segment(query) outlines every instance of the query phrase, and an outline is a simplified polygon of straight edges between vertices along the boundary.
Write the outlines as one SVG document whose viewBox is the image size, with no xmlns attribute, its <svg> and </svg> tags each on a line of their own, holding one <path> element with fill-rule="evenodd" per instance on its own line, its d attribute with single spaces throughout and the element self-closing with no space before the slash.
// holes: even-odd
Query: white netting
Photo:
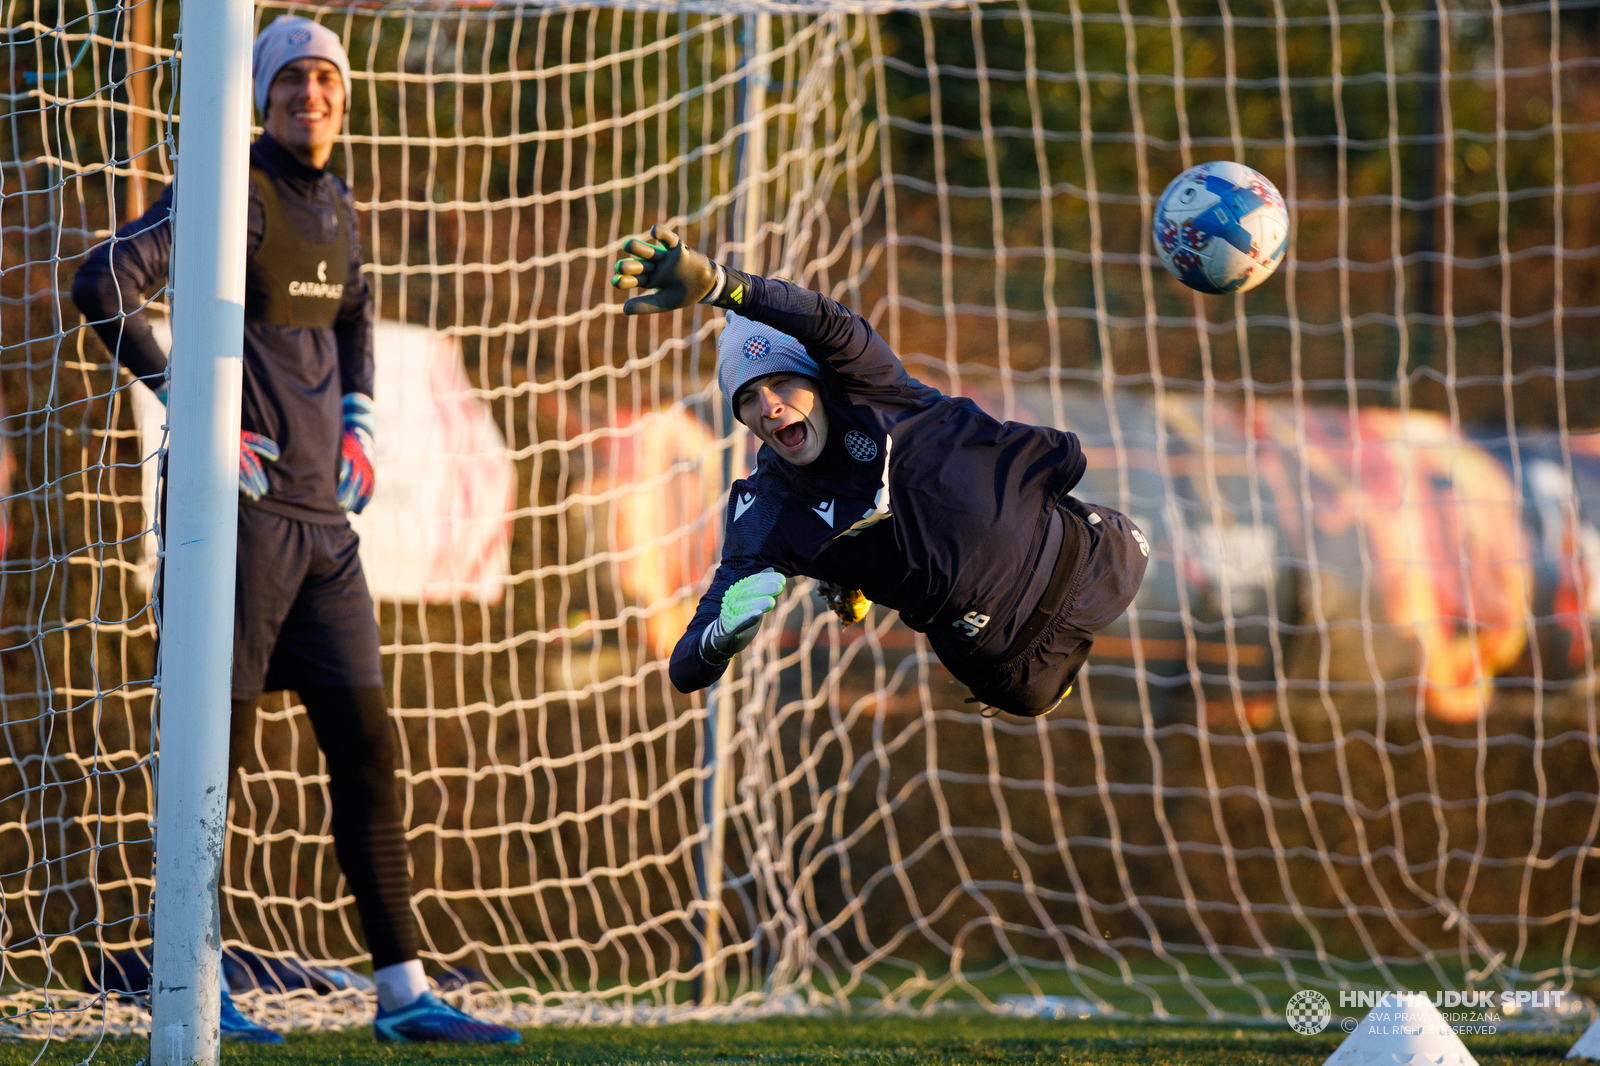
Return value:
<svg viewBox="0 0 1600 1066">
<path fill-rule="evenodd" d="M 974 5 L 766 4 L 295 6 L 341 33 L 355 68 L 350 133 L 331 163 L 355 188 L 381 320 L 379 500 L 364 530 L 403 752 L 408 823 L 430 968 L 478 971 L 481 1010 L 522 1021 L 642 1019 L 867 1004 L 898 1010 L 1048 993 L 1064 1011 L 1276 1017 L 1290 989 L 1593 983 L 1600 778 L 1591 618 L 1600 606 L 1600 373 L 1589 336 L 1600 284 L 1600 105 L 1592 92 L 1600 12 L 1595 4 L 1294 0 L 1202 6 L 1142 0 Z M 84 1033 L 146 1024 L 128 1000 L 95 995 L 149 938 L 152 667 L 144 491 L 160 431 L 130 410 L 142 389 L 115 369 L 65 295 L 76 265 L 166 179 L 176 3 L 29 2 L 8 7 L 3 301 L 7 464 L 0 821 L 0 988 L 14 1033 Z M 625 319 L 606 282 L 623 237 L 674 220 L 706 251 L 827 291 L 869 315 L 919 377 L 1010 417 L 1078 431 L 1091 461 L 1081 494 L 1133 514 L 1155 544 L 1145 589 L 1066 707 L 1040 722 L 981 718 L 917 636 L 881 608 L 845 631 L 801 583 L 708 703 L 672 692 L 664 662 L 714 564 L 727 480 L 750 464 L 749 437 L 730 428 L 711 373 L 718 314 Z M 330 853 L 319 753 L 302 708 L 269 696 L 228 840 L 224 934 L 237 954 L 360 967 L 359 925 Z M 1293 211 L 1292 251 L 1277 278 L 1243 298 L 1196 297 L 1161 272 L 1147 236 L 1155 195 L 1186 164 L 1236 157 L 1273 178 Z M 263 1020 L 304 1026 L 364 1020 L 362 993 L 243 995 Z"/>
</svg>

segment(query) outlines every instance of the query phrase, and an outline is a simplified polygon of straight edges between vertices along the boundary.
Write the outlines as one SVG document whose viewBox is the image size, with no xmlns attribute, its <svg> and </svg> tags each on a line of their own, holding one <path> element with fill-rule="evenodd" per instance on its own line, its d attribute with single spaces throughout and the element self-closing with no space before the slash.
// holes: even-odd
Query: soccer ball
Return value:
<svg viewBox="0 0 1600 1066">
<path fill-rule="evenodd" d="M 1288 215 L 1282 196 L 1269 180 L 1254 170 L 1232 161 L 1214 161 L 1188 168 L 1168 185 L 1156 207 L 1152 232 L 1161 261 L 1177 279 L 1202 293 L 1217 294 L 1248 291 L 1267 279 L 1282 261 L 1288 245 Z"/>
</svg>

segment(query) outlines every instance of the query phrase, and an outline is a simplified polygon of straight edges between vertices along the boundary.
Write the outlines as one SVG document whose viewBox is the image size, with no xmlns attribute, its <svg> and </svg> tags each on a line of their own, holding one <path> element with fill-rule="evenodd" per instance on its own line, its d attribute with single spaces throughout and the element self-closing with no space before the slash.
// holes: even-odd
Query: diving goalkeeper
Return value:
<svg viewBox="0 0 1600 1066">
<path fill-rule="evenodd" d="M 818 292 L 718 265 L 657 226 L 649 239 L 631 238 L 611 282 L 616 288 L 655 290 L 624 302 L 628 315 L 672 311 L 703 302 L 729 312 L 718 346 L 717 378 L 737 417 L 762 443 L 753 475 L 731 485 L 722 561 L 670 663 L 670 678 L 681 692 L 695 691 L 719 679 L 731 658 L 749 644 L 790 577 L 804 575 L 834 587 L 835 606 L 848 623 L 866 612 L 862 597 L 895 609 L 909 627 L 925 634 L 941 661 L 981 704 L 1024 717 L 1047 714 L 1066 696 L 1092 648 L 1095 633 L 1119 617 L 1134 599 L 1146 567 L 1149 544 L 1126 515 L 1070 496 L 1086 468 L 1081 446 L 1073 433 L 993 419 L 968 399 L 949 397 L 909 376 L 900 360 L 863 317 Z"/>
</svg>

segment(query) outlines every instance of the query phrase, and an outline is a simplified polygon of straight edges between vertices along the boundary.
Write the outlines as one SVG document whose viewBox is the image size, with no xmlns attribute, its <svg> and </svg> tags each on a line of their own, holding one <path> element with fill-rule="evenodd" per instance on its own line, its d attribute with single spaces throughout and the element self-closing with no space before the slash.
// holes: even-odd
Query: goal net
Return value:
<svg viewBox="0 0 1600 1066">
<path fill-rule="evenodd" d="M 486 1016 L 519 1023 L 643 1021 L 827 1009 L 928 1011 L 959 1003 L 1019 1012 L 1272 1019 L 1298 988 L 1595 988 L 1600 777 L 1594 637 L 1600 594 L 1600 369 L 1592 339 L 1600 258 L 1600 7 L 1593 3 L 1384 0 L 644 3 L 259 5 L 259 23 L 294 10 L 339 32 L 353 62 L 353 109 L 331 165 L 355 190 L 379 324 L 378 496 L 358 526 L 381 625 L 428 970 Z M 21 0 L 8 8 L 0 198 L 5 553 L 0 687 L 0 1034 L 41 1038 L 138 1031 L 151 930 L 156 629 L 149 600 L 162 411 L 104 349 L 67 295 L 82 258 L 155 200 L 178 145 L 177 0 Z M 1078 494 L 1133 515 L 1154 547 L 1144 588 L 1062 707 L 1045 719 L 987 718 L 891 610 L 844 629 L 801 579 L 717 688 L 688 697 L 671 689 L 665 663 L 716 563 L 728 486 L 755 458 L 715 387 L 716 312 L 625 319 L 607 281 L 622 240 L 660 220 L 715 257 L 827 292 L 867 315 L 919 378 L 1010 419 L 1076 431 L 1090 460 Z M 243 1010 L 281 1028 L 356 1024 L 370 1014 L 359 921 L 330 849 L 324 767 L 303 709 L 292 693 L 268 695 L 232 793 L 222 896 L 227 977 Z M 1276 277 L 1244 297 L 1199 297 L 1160 270 L 1149 235 L 1155 198 L 1184 167 L 1236 158 L 1273 179 L 1291 210 L 1290 254 Z"/>
</svg>

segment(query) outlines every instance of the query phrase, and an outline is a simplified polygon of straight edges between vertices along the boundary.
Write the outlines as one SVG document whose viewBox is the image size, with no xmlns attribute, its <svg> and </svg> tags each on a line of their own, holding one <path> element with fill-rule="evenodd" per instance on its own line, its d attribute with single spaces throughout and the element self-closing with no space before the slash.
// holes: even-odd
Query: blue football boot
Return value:
<svg viewBox="0 0 1600 1066">
<path fill-rule="evenodd" d="M 224 1039 L 247 1043 L 266 1044 L 283 1044 L 282 1035 L 251 1020 L 239 1011 L 227 990 L 223 990 L 221 994 L 220 1035 Z"/>
<path fill-rule="evenodd" d="M 409 1006 L 393 1011 L 386 1011 L 380 1006 L 374 1020 L 374 1035 L 379 1042 L 521 1043 L 521 1035 L 515 1028 L 479 1021 L 444 1002 L 430 992 L 425 992 Z"/>
</svg>

